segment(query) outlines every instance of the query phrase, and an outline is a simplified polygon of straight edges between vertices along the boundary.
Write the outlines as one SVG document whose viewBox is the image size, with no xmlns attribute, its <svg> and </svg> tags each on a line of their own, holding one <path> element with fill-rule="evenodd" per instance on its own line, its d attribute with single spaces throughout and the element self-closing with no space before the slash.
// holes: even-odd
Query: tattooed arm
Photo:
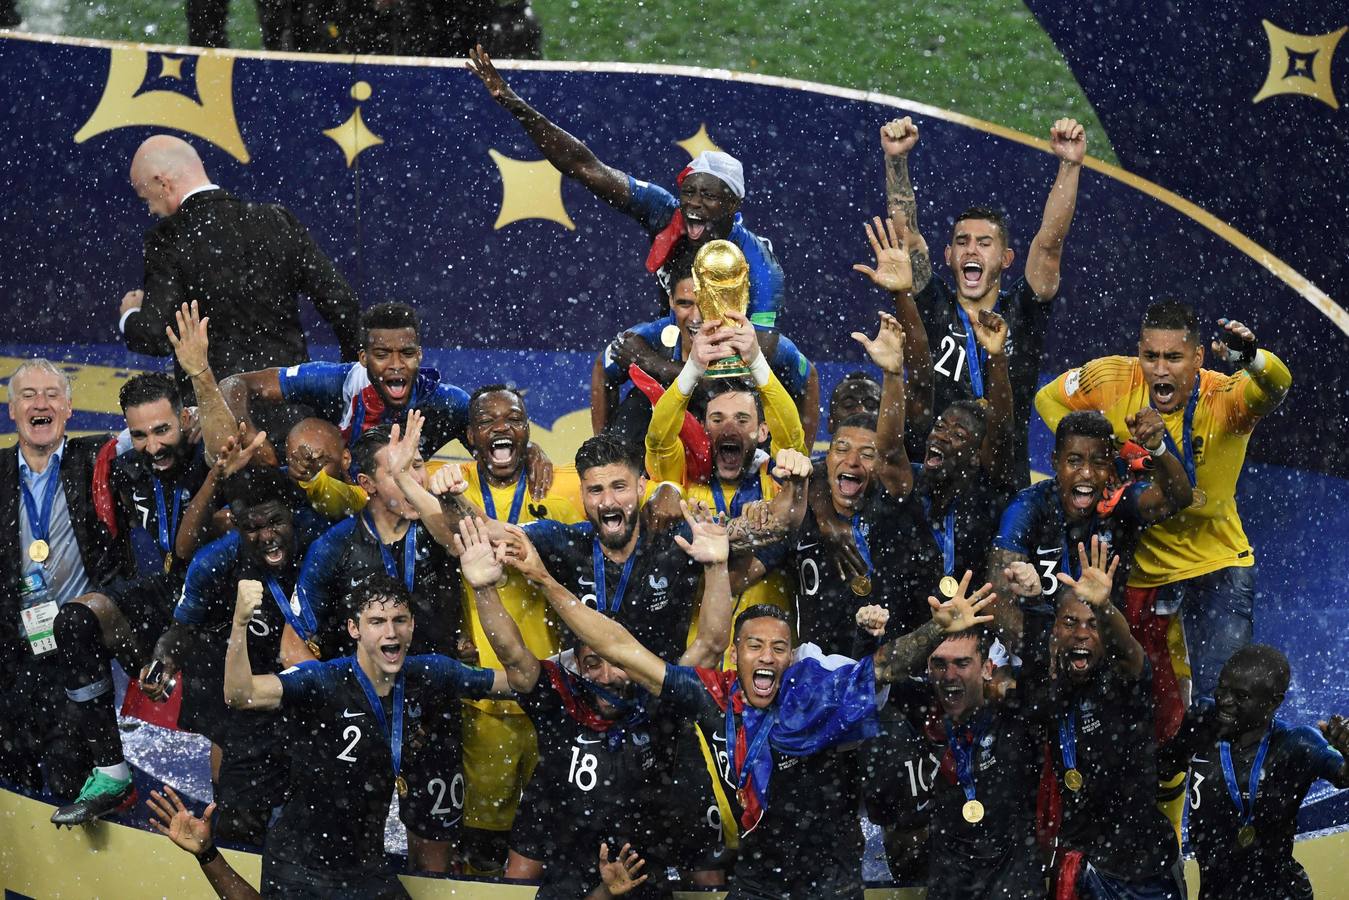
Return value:
<svg viewBox="0 0 1349 900">
<path fill-rule="evenodd" d="M 995 599 L 991 584 L 986 584 L 971 594 L 967 594 L 972 575 L 968 570 L 961 581 L 956 596 L 946 602 L 939 602 L 933 597 L 927 598 L 933 619 L 921 627 L 882 646 L 874 655 L 875 677 L 878 684 L 894 682 L 904 678 L 924 664 L 930 654 L 949 636 L 992 621 L 992 615 L 980 615 L 981 611 Z"/>
<path fill-rule="evenodd" d="M 909 251 L 913 274 L 913 291 L 916 296 L 924 289 L 932 277 L 932 270 L 928 247 L 918 228 L 916 196 L 909 176 L 907 156 L 919 139 L 918 129 L 908 116 L 888 123 L 881 128 L 880 135 L 886 163 L 886 190 L 889 215 L 904 222 L 907 230 L 906 246 Z"/>
</svg>

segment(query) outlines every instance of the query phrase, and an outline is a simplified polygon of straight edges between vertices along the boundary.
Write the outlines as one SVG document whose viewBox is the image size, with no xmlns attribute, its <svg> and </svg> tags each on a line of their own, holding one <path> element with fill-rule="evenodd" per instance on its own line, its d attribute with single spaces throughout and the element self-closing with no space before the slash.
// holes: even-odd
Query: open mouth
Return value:
<svg viewBox="0 0 1349 900">
<path fill-rule="evenodd" d="M 410 391 L 410 379 L 399 376 L 386 377 L 383 382 L 387 395 L 391 401 L 398 403 L 406 401 Z"/>
<path fill-rule="evenodd" d="M 265 545 L 261 548 L 264 562 L 271 567 L 279 567 L 283 565 L 287 558 L 286 548 L 280 544 L 274 543 Z"/>
<path fill-rule="evenodd" d="M 732 469 L 739 470 L 744 464 L 744 453 L 742 445 L 739 441 L 727 439 L 720 442 L 717 447 L 717 464 L 720 469 Z"/>
<path fill-rule="evenodd" d="M 940 688 L 940 696 L 943 702 L 948 705 L 952 705 L 957 703 L 963 699 L 965 695 L 965 689 L 963 684 L 957 683 L 958 684 L 945 685 Z"/>
<path fill-rule="evenodd" d="M 924 461 L 925 467 L 929 469 L 940 469 L 946 460 L 946 453 L 941 447 L 934 443 L 929 443 Z"/>
<path fill-rule="evenodd" d="M 1084 673 L 1090 668 L 1092 660 L 1092 654 L 1090 650 L 1083 648 L 1074 648 L 1066 652 L 1065 658 L 1069 671 L 1079 673 Z"/>
<path fill-rule="evenodd" d="M 514 461 L 515 451 L 515 443 L 508 438 L 497 438 L 491 442 L 489 450 L 489 460 L 495 466 L 506 466 Z"/>
<path fill-rule="evenodd" d="M 1176 387 L 1173 383 L 1159 381 L 1153 384 L 1152 391 L 1154 401 L 1158 407 L 1169 407 L 1176 397 Z"/>
<path fill-rule="evenodd" d="M 29 420 L 30 427 L 37 428 L 45 427 L 51 425 L 53 421 L 52 416 L 32 416 Z"/>
<path fill-rule="evenodd" d="M 165 452 L 151 458 L 151 464 L 154 469 L 160 471 L 164 471 L 172 468 L 174 461 L 173 454 Z"/>
<path fill-rule="evenodd" d="M 774 670 L 766 668 L 755 669 L 752 675 L 751 686 L 755 695 L 762 698 L 766 698 L 772 695 L 776 685 L 777 676 Z"/>
<path fill-rule="evenodd" d="M 977 287 L 980 284 L 984 270 L 982 264 L 976 261 L 968 261 L 962 264 L 960 272 L 962 282 L 966 288 L 972 289 Z"/>
<path fill-rule="evenodd" d="M 396 664 L 401 658 L 403 651 L 403 647 L 401 643 L 397 642 L 383 643 L 379 647 L 379 651 L 384 660 L 392 664 Z"/>
<path fill-rule="evenodd" d="M 864 486 L 863 478 L 847 473 L 839 473 L 836 479 L 836 485 L 839 495 L 846 499 L 854 499 L 860 495 Z"/>
<path fill-rule="evenodd" d="M 690 241 L 698 241 L 703 237 L 707 230 L 708 224 L 705 220 L 685 212 L 684 216 L 687 236 Z"/>
<path fill-rule="evenodd" d="M 1090 509 L 1097 500 L 1097 490 L 1091 484 L 1077 484 L 1070 490 L 1070 503 L 1073 509 L 1079 511 L 1085 511 Z"/>
<path fill-rule="evenodd" d="M 601 531 L 606 534 L 613 535 L 620 535 L 624 532 L 625 517 L 621 511 L 604 511 L 599 514 L 599 523 Z"/>
</svg>

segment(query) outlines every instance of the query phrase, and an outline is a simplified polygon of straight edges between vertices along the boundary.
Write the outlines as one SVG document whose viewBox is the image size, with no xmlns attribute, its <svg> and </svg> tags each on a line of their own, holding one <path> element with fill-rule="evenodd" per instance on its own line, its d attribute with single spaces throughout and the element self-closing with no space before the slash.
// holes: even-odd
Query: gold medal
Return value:
<svg viewBox="0 0 1349 900">
<path fill-rule="evenodd" d="M 173 560 L 174 558 L 172 553 L 165 554 L 163 570 L 165 574 L 171 573 L 173 566 Z"/>
<path fill-rule="evenodd" d="M 1193 489 L 1192 498 L 1189 509 L 1199 509 L 1204 507 L 1207 503 L 1207 493 L 1197 487 Z"/>
<path fill-rule="evenodd" d="M 680 335 L 680 331 L 677 325 L 671 324 L 664 327 L 661 332 L 660 337 L 661 343 L 668 348 L 674 348 L 679 341 Z"/>
<path fill-rule="evenodd" d="M 400 773 L 395 780 L 395 788 L 400 799 L 403 799 L 407 797 L 409 792 L 409 787 L 404 777 Z"/>
<path fill-rule="evenodd" d="M 1084 784 L 1084 779 L 1080 771 L 1075 768 L 1070 768 L 1064 774 L 1063 780 L 1065 785 L 1070 791 L 1077 792 L 1081 790 Z"/>
<path fill-rule="evenodd" d="M 872 582 L 869 576 L 865 575 L 860 575 L 851 579 L 849 583 L 850 589 L 856 596 L 863 597 L 870 595 L 872 591 Z"/>
<path fill-rule="evenodd" d="M 28 548 L 28 554 L 30 559 L 36 563 L 43 563 L 50 555 L 50 548 L 48 544 L 45 540 L 38 539 L 33 541 Z"/>
<path fill-rule="evenodd" d="M 321 659 L 320 645 L 315 638 L 311 638 L 305 641 L 306 646 L 313 655 L 316 660 Z"/>
<path fill-rule="evenodd" d="M 1253 825 L 1248 824 L 1241 827 L 1237 834 L 1237 843 L 1240 848 L 1248 848 L 1254 843 L 1256 836 L 1256 831 Z"/>
<path fill-rule="evenodd" d="M 959 583 L 953 576 L 947 575 L 942 578 L 939 583 L 939 590 L 942 595 L 948 599 L 954 598 L 959 590 Z"/>
<path fill-rule="evenodd" d="M 978 823 L 984 818 L 985 812 L 983 804 L 978 799 L 971 799 L 962 806 L 962 815 L 966 821 L 973 824 Z"/>
</svg>

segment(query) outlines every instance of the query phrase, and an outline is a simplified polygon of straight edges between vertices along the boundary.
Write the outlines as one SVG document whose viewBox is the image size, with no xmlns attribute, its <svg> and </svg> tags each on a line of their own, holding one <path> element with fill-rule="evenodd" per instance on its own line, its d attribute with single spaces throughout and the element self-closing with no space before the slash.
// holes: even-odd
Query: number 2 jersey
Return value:
<svg viewBox="0 0 1349 900">
<path fill-rule="evenodd" d="M 268 831 L 264 855 L 289 863 L 338 873 L 384 869 L 384 828 L 395 784 L 389 743 L 355 674 L 355 658 L 345 657 L 328 661 L 303 663 L 279 674 L 282 687 L 281 709 L 292 722 L 291 795 L 278 819 Z M 441 655 L 408 656 L 404 665 L 404 740 L 402 767 L 406 778 L 416 766 L 421 721 L 466 698 L 484 697 L 492 688 L 494 671 L 470 667 Z M 392 694 L 382 698 L 386 722 L 392 722 Z M 442 802 L 448 804 L 454 784 L 438 784 Z"/>
</svg>

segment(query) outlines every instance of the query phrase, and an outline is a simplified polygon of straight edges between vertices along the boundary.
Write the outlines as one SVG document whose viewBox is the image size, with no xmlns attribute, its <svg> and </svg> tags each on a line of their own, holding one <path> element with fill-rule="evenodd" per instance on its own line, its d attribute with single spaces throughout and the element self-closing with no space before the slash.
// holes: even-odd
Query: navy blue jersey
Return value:
<svg viewBox="0 0 1349 900">
<path fill-rule="evenodd" d="M 685 648 L 690 621 L 703 568 L 676 544 L 673 535 L 680 534 L 689 539 L 688 526 L 653 533 L 643 527 L 634 553 L 636 557 L 618 608 L 614 608 L 624 567 L 603 556 L 604 581 L 609 609 L 601 610 L 624 626 L 638 641 L 662 659 L 677 660 Z M 543 519 L 522 526 L 551 574 L 586 605 L 598 609 L 593 550 L 595 529 L 589 521 L 570 525 Z"/>
<path fill-rule="evenodd" d="M 366 526 L 364 517 L 349 517 L 328 528 L 310 547 L 301 566 L 295 596 L 300 608 L 310 613 L 318 625 L 317 638 L 323 658 L 347 655 L 353 647 L 346 626 L 348 614 L 346 599 L 354 587 L 371 576 L 387 572 L 380 539 Z M 402 581 L 407 577 L 406 558 L 407 541 L 416 534 L 411 610 L 416 624 L 410 653 L 454 653 L 462 588 L 457 562 L 417 523 L 412 523 L 402 539 L 384 546 L 395 567 L 391 575 Z"/>
<path fill-rule="evenodd" d="M 115 458 L 110 471 L 110 484 L 115 500 L 115 514 L 119 529 L 125 535 L 136 575 L 143 576 L 166 573 L 165 560 L 172 552 L 182 514 L 205 480 L 210 468 L 205 461 L 201 444 L 192 447 L 192 454 L 172 481 L 161 480 L 141 452 L 134 450 L 126 451 Z M 172 564 L 174 574 L 181 577 L 187 565 L 175 557 Z M 161 501 L 164 509 L 163 534 L 159 510 Z"/>
<path fill-rule="evenodd" d="M 797 639 L 819 645 L 826 652 L 858 657 L 871 651 L 877 642 L 860 631 L 854 623 L 857 609 L 866 605 L 883 605 L 890 613 L 885 640 L 905 634 L 931 618 L 926 598 L 935 592 L 942 574 L 941 554 L 926 521 L 920 501 L 912 495 L 897 498 L 876 483 L 858 516 L 857 528 L 861 531 L 872 560 L 870 595 L 856 595 L 834 561 L 832 552 L 824 541 L 813 508 L 808 508 L 801 526 L 781 542 L 756 550 L 757 557 L 770 572 L 782 568 L 793 574 Z"/>
<path fill-rule="evenodd" d="M 279 381 L 282 397 L 289 402 L 305 404 L 314 408 L 318 415 L 338 425 L 349 447 L 367 430 L 382 424 L 405 424 L 407 409 L 416 408 L 426 417 L 421 440 L 422 454 L 428 458 L 450 441 L 464 439 L 467 427 L 469 395 L 459 387 L 441 382 L 438 371 L 427 368 L 420 369 L 413 385 L 410 403 L 398 410 L 387 409 L 383 398 L 371 383 L 366 368 L 358 363 L 309 362 L 279 370 Z"/>
<path fill-rule="evenodd" d="M 1271 729 L 1268 749 L 1260 775 L 1254 811 L 1255 840 L 1249 847 L 1241 847 L 1236 840 L 1244 818 L 1231 797 L 1221 761 L 1213 700 L 1203 699 L 1193 704 L 1177 734 L 1165 749 L 1165 756 L 1182 766 L 1192 765 L 1188 801 L 1189 838 L 1200 867 L 1200 898 L 1312 898 L 1312 891 L 1305 872 L 1292 855 L 1298 810 L 1309 789 L 1318 779 L 1337 780 L 1345 761 L 1316 728 L 1290 725 L 1275 718 Z M 1250 808 L 1249 783 L 1256 746 L 1231 748 L 1233 767 L 1244 808 Z"/>
<path fill-rule="evenodd" d="M 785 293 L 783 272 L 768 241 L 750 232 L 742 223 L 742 214 L 736 213 L 727 239 L 741 249 L 749 268 L 749 302 L 747 316 L 758 329 L 772 329 L 777 327 L 777 317 L 784 311 Z M 653 238 L 670 222 L 679 206 L 679 201 L 664 188 L 628 176 L 630 199 L 622 211 L 639 222 Z M 668 297 L 673 287 L 667 265 L 656 273 Z M 680 237 L 678 245 L 685 244 L 686 238 Z M 677 247 L 671 258 L 679 252 Z"/>
<path fill-rule="evenodd" d="M 353 671 L 355 659 L 346 657 L 323 662 L 307 662 L 279 674 L 283 693 L 281 707 L 293 723 L 291 794 L 278 821 L 269 829 L 263 854 L 290 863 L 338 872 L 381 869 L 385 866 L 384 827 L 395 785 L 388 742 Z M 482 698 L 492 690 L 494 671 L 470 667 L 444 656 L 408 656 L 404 666 L 404 742 L 414 741 L 421 720 L 453 698 Z M 392 695 L 382 698 L 386 721 L 392 721 Z"/>
<path fill-rule="evenodd" d="M 1007 322 L 1008 335 L 1005 347 L 1013 396 L 1013 430 L 1016 485 L 1023 486 L 1029 483 L 1028 431 L 1053 298 L 1038 298 L 1023 276 L 1001 293 L 994 308 Z M 959 312 L 959 303 L 952 288 L 935 274 L 915 299 L 923 320 L 933 357 L 934 413 L 939 416 L 953 401 L 975 397 L 971 373 L 972 363 L 979 365 L 983 381 L 987 382 L 986 356 L 980 348 L 977 361 L 969 359 L 967 333 Z M 921 458 L 920 446 L 928 437 L 924 435 L 910 435 L 914 459 Z"/>
</svg>

